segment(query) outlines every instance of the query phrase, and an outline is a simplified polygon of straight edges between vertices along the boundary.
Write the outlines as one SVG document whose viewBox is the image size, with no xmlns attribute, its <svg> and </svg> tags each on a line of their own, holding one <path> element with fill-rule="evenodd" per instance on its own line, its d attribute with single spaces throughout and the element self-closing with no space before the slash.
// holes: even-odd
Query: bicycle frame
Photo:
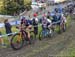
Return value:
<svg viewBox="0 0 75 57">
<path fill-rule="evenodd" d="M 19 39 L 20 37 L 24 39 L 25 37 L 25 39 L 28 38 L 25 30 L 23 29 L 25 28 L 19 27 L 21 28 L 17 27 L 19 30 L 20 35 Z"/>
</svg>

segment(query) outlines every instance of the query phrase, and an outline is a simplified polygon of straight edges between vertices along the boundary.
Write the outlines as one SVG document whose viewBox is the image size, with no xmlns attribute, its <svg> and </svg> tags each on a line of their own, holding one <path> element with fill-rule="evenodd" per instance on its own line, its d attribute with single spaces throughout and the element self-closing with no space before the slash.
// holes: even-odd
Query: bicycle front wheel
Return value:
<svg viewBox="0 0 75 57">
<path fill-rule="evenodd" d="M 11 39 L 11 46 L 14 50 L 18 50 L 22 48 L 24 43 L 24 41 L 21 33 L 17 33 L 13 35 Z"/>
<path fill-rule="evenodd" d="M 62 29 L 64 33 L 66 30 L 66 24 L 62 24 Z"/>
<path fill-rule="evenodd" d="M 39 40 L 43 40 L 41 39 L 46 37 L 46 35 L 45 31 L 41 31 L 39 34 Z"/>
</svg>

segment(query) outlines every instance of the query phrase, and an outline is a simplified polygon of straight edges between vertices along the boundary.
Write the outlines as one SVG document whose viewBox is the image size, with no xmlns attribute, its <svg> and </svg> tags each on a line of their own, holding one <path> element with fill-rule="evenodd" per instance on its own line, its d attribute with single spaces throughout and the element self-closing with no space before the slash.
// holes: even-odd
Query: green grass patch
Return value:
<svg viewBox="0 0 75 57">
<path fill-rule="evenodd" d="M 60 53 L 59 54 L 60 56 L 69 57 L 75 57 L 75 47 L 70 47 L 72 48 L 68 48 L 63 51 Z"/>
<path fill-rule="evenodd" d="M 75 57 L 75 48 L 73 48 L 68 51 L 70 56 L 73 57 L 74 56 Z"/>
</svg>

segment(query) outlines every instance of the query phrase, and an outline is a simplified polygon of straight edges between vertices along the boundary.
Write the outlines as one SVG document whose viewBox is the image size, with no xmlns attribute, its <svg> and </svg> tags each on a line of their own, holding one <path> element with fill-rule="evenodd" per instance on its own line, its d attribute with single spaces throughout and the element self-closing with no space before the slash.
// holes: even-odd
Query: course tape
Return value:
<svg viewBox="0 0 75 57">
<path fill-rule="evenodd" d="M 19 32 L 16 32 L 7 34 L 3 35 L 0 35 L 0 38 L 6 36 L 18 33 Z"/>
</svg>

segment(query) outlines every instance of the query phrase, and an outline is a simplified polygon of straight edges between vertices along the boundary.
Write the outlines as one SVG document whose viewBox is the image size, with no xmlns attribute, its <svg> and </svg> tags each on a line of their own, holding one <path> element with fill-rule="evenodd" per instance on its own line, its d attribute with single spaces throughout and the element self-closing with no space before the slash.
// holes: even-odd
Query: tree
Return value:
<svg viewBox="0 0 75 57">
<path fill-rule="evenodd" d="M 11 15 L 15 15 L 13 14 L 16 13 L 21 14 L 19 13 L 25 11 L 25 9 L 30 10 L 31 8 L 31 0 L 4 0 L 4 9 L 2 10 L 3 14 Z"/>
<path fill-rule="evenodd" d="M 19 6 L 21 6 L 19 4 L 13 1 L 8 1 L 4 4 L 6 5 L 5 8 L 6 12 L 7 10 L 7 14 L 13 15 L 15 12 L 19 10 Z"/>
<path fill-rule="evenodd" d="M 31 0 L 24 0 L 24 3 L 25 9 L 30 10 L 31 8 Z"/>
</svg>

